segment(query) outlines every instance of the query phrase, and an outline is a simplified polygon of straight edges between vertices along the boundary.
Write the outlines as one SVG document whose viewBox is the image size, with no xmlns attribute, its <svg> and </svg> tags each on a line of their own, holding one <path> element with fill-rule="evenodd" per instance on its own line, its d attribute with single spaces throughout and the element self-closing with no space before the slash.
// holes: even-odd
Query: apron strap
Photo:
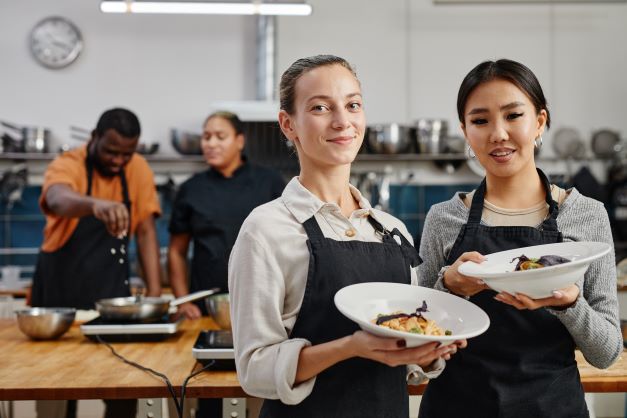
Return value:
<svg viewBox="0 0 627 418">
<path fill-rule="evenodd" d="M 552 197 L 549 180 L 542 170 L 536 168 L 538 174 L 545 190 L 545 199 L 549 207 L 549 212 L 543 223 L 542 221 L 541 229 L 547 231 L 558 231 L 556 218 L 557 219 L 559 212 L 558 204 Z M 484 205 L 484 201 L 486 186 L 486 178 L 484 178 L 479 186 L 474 193 L 471 206 L 468 220 L 468 224 L 480 224 Z"/>
<path fill-rule="evenodd" d="M 321 230 L 316 220 L 314 215 L 304 222 L 303 226 L 307 234 L 309 240 L 313 240 L 320 241 L 324 239 L 324 235 Z"/>
</svg>

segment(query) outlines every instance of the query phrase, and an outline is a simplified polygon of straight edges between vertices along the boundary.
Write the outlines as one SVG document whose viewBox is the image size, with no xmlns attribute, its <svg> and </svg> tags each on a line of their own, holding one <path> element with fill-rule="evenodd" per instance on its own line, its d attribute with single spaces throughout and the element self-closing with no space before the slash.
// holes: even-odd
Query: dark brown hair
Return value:
<svg viewBox="0 0 627 418">
<path fill-rule="evenodd" d="M 124 138 L 134 139 L 141 134 L 140 123 L 136 115 L 130 110 L 122 108 L 113 108 L 104 112 L 100 117 L 93 133 L 99 137 L 103 136 L 106 131 L 110 129 L 115 130 L 118 134 Z"/>
<path fill-rule="evenodd" d="M 209 115 L 205 120 L 203 127 L 206 125 L 209 120 L 215 117 L 218 117 L 223 119 L 230 123 L 233 128 L 234 128 L 236 135 L 243 134 L 243 124 L 239 117 L 234 113 L 227 111 L 216 111 Z"/>
<path fill-rule="evenodd" d="M 279 96 L 280 94 L 280 108 L 289 114 L 293 114 L 294 110 L 295 92 L 295 87 L 296 83 L 301 76 L 307 72 L 322 66 L 339 65 L 347 69 L 357 78 L 356 72 L 350 64 L 343 58 L 332 55 L 316 55 L 299 59 L 292 64 L 282 75 L 280 83 Z"/>
<path fill-rule="evenodd" d="M 478 65 L 469 72 L 463 80 L 459 89 L 457 101 L 457 110 L 459 119 L 462 124 L 465 124 L 464 116 L 466 103 L 472 91 L 480 85 L 495 79 L 500 79 L 508 81 L 514 84 L 527 95 L 534 106 L 537 114 L 544 108 L 547 115 L 546 126 L 548 130 L 551 120 L 545 97 L 541 86 L 538 80 L 532 71 L 524 65 L 518 62 L 506 59 L 501 59 L 496 61 L 485 61 Z"/>
</svg>

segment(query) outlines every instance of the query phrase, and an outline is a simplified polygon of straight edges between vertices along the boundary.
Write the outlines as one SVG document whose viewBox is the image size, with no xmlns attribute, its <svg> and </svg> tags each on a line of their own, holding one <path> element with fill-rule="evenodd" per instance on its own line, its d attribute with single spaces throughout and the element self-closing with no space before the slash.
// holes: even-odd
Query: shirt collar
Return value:
<svg viewBox="0 0 627 418">
<path fill-rule="evenodd" d="M 324 202 L 312 193 L 301 184 L 296 176 L 286 186 L 282 194 L 282 199 L 287 208 L 301 225 L 303 223 L 324 208 L 338 208 L 338 204 Z M 349 187 L 353 196 L 358 203 L 361 209 L 370 212 L 371 206 L 369 202 L 360 192 L 357 188 L 349 184 Z"/>
<path fill-rule="evenodd" d="M 244 157 L 242 159 L 242 163 L 233 173 L 231 177 L 224 177 L 220 171 L 210 168 L 206 171 L 210 176 L 221 179 L 226 179 L 226 180 L 238 177 L 245 173 L 249 170 L 249 165 Z"/>
</svg>

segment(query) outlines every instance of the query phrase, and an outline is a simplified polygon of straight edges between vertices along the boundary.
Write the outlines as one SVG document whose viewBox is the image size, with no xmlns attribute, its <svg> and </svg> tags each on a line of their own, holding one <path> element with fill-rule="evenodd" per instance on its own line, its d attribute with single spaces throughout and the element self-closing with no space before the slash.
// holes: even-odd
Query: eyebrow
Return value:
<svg viewBox="0 0 627 418">
<path fill-rule="evenodd" d="M 507 110 L 525 105 L 523 104 L 525 103 L 516 101 L 502 106 L 500 107 L 500 111 Z M 485 113 L 489 112 L 487 108 L 476 108 L 469 111 L 467 115 L 473 115 L 478 114 Z"/>
<path fill-rule="evenodd" d="M 313 100 L 331 100 L 332 98 L 331 96 L 323 95 L 316 95 L 309 98 L 308 98 L 307 102 L 309 102 Z M 351 98 L 357 96 L 361 96 L 361 93 L 357 92 L 346 94 L 345 98 Z"/>
</svg>

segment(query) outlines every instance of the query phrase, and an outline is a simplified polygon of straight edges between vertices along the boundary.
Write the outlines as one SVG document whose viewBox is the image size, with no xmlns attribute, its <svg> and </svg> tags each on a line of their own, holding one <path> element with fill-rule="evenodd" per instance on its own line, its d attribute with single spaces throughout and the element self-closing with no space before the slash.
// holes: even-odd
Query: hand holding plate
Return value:
<svg viewBox="0 0 627 418">
<path fill-rule="evenodd" d="M 577 285 L 572 285 L 553 292 L 553 296 L 545 298 L 533 299 L 526 295 L 519 293 L 512 295 L 506 292 L 502 292 L 496 295 L 495 298 L 497 300 L 515 307 L 520 310 L 533 310 L 544 307 L 561 308 L 565 308 L 573 305 L 579 296 L 580 290 Z"/>
<path fill-rule="evenodd" d="M 463 275 L 459 273 L 458 269 L 461 264 L 468 261 L 472 261 L 479 264 L 485 260 L 484 256 L 477 252 L 466 252 L 461 255 L 444 273 L 443 278 L 444 284 L 452 293 L 463 296 L 471 296 L 485 289 L 489 288 L 481 279 Z"/>
</svg>

